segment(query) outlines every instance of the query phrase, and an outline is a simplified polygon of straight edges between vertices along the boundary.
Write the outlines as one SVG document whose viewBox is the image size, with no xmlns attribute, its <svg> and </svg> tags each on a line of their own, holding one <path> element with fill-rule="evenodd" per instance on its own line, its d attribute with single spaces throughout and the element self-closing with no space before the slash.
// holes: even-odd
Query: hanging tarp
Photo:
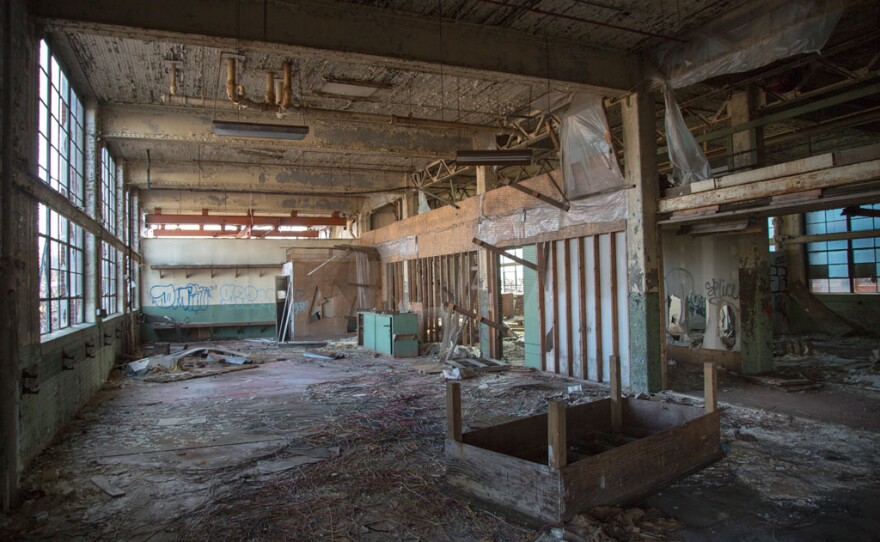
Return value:
<svg viewBox="0 0 880 542">
<path fill-rule="evenodd" d="M 692 34 L 686 43 L 661 45 L 655 52 L 658 69 L 673 88 L 681 88 L 716 76 L 752 70 L 794 55 L 820 51 L 831 35 L 843 12 L 843 2 L 832 0 L 777 0 L 766 2 L 752 2 L 742 11 L 701 28 Z"/>
<path fill-rule="evenodd" d="M 563 190 L 567 199 L 573 200 L 594 194 L 622 188 L 625 182 L 612 143 L 602 96 L 588 93 L 578 93 L 573 96 L 570 104 L 562 116 L 560 131 L 561 156 L 563 176 Z"/>
<path fill-rule="evenodd" d="M 675 100 L 673 90 L 667 82 L 663 87 L 663 91 L 665 103 L 665 112 L 664 121 L 667 140 L 668 153 L 673 170 L 673 184 L 679 186 L 687 185 L 710 178 L 711 170 L 708 160 L 686 124 L 679 107 Z"/>
</svg>

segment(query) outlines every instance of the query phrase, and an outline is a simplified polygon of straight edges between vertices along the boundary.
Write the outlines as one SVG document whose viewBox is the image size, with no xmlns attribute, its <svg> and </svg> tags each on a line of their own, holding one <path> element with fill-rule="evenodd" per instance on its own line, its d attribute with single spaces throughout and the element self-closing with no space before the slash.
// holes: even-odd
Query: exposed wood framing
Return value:
<svg viewBox="0 0 880 542">
<path fill-rule="evenodd" d="M 533 270 L 537 269 L 537 265 L 524 259 L 520 258 L 505 250 L 480 240 L 477 238 L 473 238 L 473 243 L 492 252 L 505 257 L 526 267 Z"/>
<path fill-rule="evenodd" d="M 563 399 L 553 399 L 548 402 L 548 463 L 551 468 L 559 469 L 566 466 L 567 462 L 567 454 L 566 415 L 567 401 Z"/>
<path fill-rule="evenodd" d="M 715 364 L 711 362 L 706 362 L 704 365 L 704 386 L 705 412 L 708 414 L 717 411 L 717 369 Z"/>
</svg>

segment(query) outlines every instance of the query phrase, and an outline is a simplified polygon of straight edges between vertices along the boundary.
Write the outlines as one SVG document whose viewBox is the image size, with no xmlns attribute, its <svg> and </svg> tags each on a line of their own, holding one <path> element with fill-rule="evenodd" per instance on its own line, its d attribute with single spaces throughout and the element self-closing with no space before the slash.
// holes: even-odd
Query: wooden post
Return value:
<svg viewBox="0 0 880 542">
<path fill-rule="evenodd" d="M 611 423 L 613 431 L 620 431 L 622 424 L 622 396 L 620 370 L 620 364 L 618 356 L 614 355 L 609 357 L 611 404 Z"/>
<path fill-rule="evenodd" d="M 709 413 L 717 411 L 717 369 L 714 363 L 710 362 L 706 362 L 704 365 L 704 384 L 705 412 Z"/>
<path fill-rule="evenodd" d="M 456 442 L 461 442 L 462 438 L 461 401 L 460 382 L 447 382 L 446 396 L 447 412 L 447 438 Z"/>
<path fill-rule="evenodd" d="M 548 401 L 548 463 L 550 467 L 559 469 L 566 466 L 567 462 L 566 410 L 567 406 L 567 401 L 555 399 Z"/>
</svg>

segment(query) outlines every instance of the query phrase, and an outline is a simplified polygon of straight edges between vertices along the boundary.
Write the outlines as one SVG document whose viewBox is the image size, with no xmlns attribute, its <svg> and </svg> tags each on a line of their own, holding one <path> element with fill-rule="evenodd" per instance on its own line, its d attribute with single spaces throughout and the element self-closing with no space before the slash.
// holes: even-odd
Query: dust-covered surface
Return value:
<svg viewBox="0 0 880 542">
<path fill-rule="evenodd" d="M 592 511 L 561 531 L 522 524 L 460 496 L 444 483 L 445 386 L 441 375 L 421 369 L 437 356 L 398 361 L 360 350 L 351 341 L 330 343 L 323 351 L 345 354 L 341 360 L 306 359 L 301 348 L 283 348 L 257 341 L 239 341 L 226 346 L 247 352 L 257 368 L 190 380 L 164 383 L 147 382 L 142 378 L 115 377 L 25 474 L 25 503 L 16 514 L 0 518 L 0 539 L 26 540 L 552 540 L 557 536 L 585 536 L 590 540 L 766 540 L 801 539 L 806 531 L 824 533 L 824 539 L 867 540 L 866 533 L 878 533 L 878 433 L 731 405 L 722 403 L 723 460 L 631 508 Z M 497 424 L 515 417 L 544 412 L 548 398 L 565 397 L 573 404 L 607 396 L 607 388 L 513 367 L 491 372 L 480 372 L 462 382 L 462 412 L 465 430 Z M 700 404 L 698 399 L 666 392 L 652 399 Z"/>
</svg>

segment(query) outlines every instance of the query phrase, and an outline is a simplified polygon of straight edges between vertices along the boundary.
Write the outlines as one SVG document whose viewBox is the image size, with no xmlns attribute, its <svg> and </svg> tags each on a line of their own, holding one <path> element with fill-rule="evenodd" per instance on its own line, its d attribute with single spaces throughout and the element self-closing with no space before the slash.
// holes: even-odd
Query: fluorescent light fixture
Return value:
<svg viewBox="0 0 880 542">
<path fill-rule="evenodd" d="M 464 150 L 457 151 L 456 162 L 459 165 L 498 165 L 502 166 L 525 165 L 531 165 L 533 154 L 531 149 L 522 149 L 520 150 L 478 150 L 476 151 Z"/>
<path fill-rule="evenodd" d="M 324 75 L 324 83 L 318 92 L 325 94 L 350 97 L 359 98 L 368 98 L 375 94 L 378 90 L 391 88 L 389 84 L 335 78 Z"/>
<path fill-rule="evenodd" d="M 219 136 L 250 137 L 295 140 L 303 140 L 309 132 L 309 127 L 305 126 L 298 126 L 254 123 L 242 122 L 218 121 L 213 122 L 214 133 Z"/>
</svg>

